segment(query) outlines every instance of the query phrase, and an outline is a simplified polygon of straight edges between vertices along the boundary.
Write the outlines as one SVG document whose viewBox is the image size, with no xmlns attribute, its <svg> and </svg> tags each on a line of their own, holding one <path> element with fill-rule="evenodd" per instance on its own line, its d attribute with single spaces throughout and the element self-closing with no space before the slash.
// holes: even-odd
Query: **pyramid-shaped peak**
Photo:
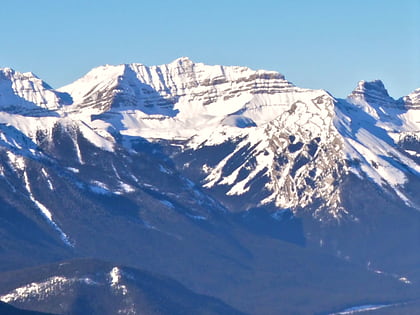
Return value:
<svg viewBox="0 0 420 315">
<path fill-rule="evenodd" d="M 366 93 L 373 92 L 385 95 L 385 96 L 389 97 L 388 91 L 386 89 L 384 84 L 381 80 L 377 80 L 369 81 L 368 81 L 363 80 L 359 81 L 357 86 L 353 92 L 361 92 Z"/>
<path fill-rule="evenodd" d="M 395 102 L 395 101 L 388 93 L 383 82 L 380 80 L 367 81 L 363 80 L 359 81 L 356 87 L 347 98 L 353 101 L 364 101 L 370 104 L 377 103 L 385 104 L 383 103 L 391 104 Z"/>
</svg>

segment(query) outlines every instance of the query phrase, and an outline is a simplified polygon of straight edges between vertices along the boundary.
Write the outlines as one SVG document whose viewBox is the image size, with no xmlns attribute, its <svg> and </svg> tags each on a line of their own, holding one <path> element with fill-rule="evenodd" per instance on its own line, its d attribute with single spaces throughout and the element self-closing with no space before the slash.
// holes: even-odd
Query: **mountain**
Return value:
<svg viewBox="0 0 420 315">
<path fill-rule="evenodd" d="M 47 84 L 32 73 L 20 73 L 8 68 L 0 69 L 0 88 L 1 92 L 0 99 L 1 108 L 2 112 L 6 112 L 15 113 L 23 115 L 27 114 L 36 115 L 53 115 L 54 111 L 67 104 L 71 104 L 72 100 L 66 95 L 64 95 L 57 91 L 55 91 Z"/>
<path fill-rule="evenodd" d="M 183 57 L 167 65 L 151 66 L 136 64 L 97 67 L 73 83 L 56 90 L 31 73 L 22 74 L 9 69 L 0 69 L 0 236 L 0 271 L 9 274 L 23 272 L 26 280 L 20 282 L 11 277 L 3 296 L 24 286 L 57 276 L 57 261 L 71 261 L 75 258 L 91 257 L 112 263 L 79 263 L 65 275 L 67 279 L 79 279 L 78 270 L 91 265 L 101 277 L 101 284 L 114 266 L 129 266 L 170 277 L 197 293 L 216 297 L 235 309 L 249 314 L 308 313 L 329 313 L 357 305 L 405 303 L 418 297 L 420 278 L 420 199 L 418 193 L 420 186 L 420 89 L 397 100 L 390 97 L 381 81 L 361 81 L 346 99 L 334 98 L 329 92 L 296 87 L 277 72 L 229 66 L 209 66 Z M 104 305 L 113 299 L 109 292 L 93 290 L 92 300 Z M 42 307 L 37 304 L 23 304 L 35 310 L 63 313 L 64 309 Z M 65 301 L 74 300 L 69 286 L 61 293 Z M 113 303 L 117 306 L 124 302 L 116 298 Z M 51 304 L 57 303 L 54 297 L 47 297 Z M 51 262 L 46 270 L 37 267 Z"/>
<path fill-rule="evenodd" d="M 235 149 L 216 161 L 201 161 L 201 172 L 194 170 L 193 174 L 202 173 L 208 175 L 202 179 L 205 188 L 221 187 L 224 195 L 246 197 L 253 189 L 251 182 L 257 178 L 267 178 L 264 187 L 268 189 L 265 197 L 252 198 L 251 206 L 259 206 L 272 203 L 278 208 L 289 208 L 306 207 L 317 199 L 323 199 L 325 206 L 333 217 L 342 216 L 337 188 L 332 183 L 344 173 L 359 172 L 375 180 L 380 185 L 384 182 L 394 187 L 395 193 L 410 202 L 395 186 L 405 184 L 405 177 L 399 173 L 396 163 L 407 165 L 414 174 L 420 172 L 417 163 L 405 157 L 403 153 L 392 152 L 394 164 L 384 161 L 375 161 L 375 165 L 386 168 L 388 172 L 400 174 L 400 180 L 394 183 L 369 163 L 363 163 L 361 171 L 345 165 L 358 158 L 352 154 L 365 154 L 362 148 L 353 148 L 352 141 L 360 142 L 363 147 L 369 147 L 372 141 L 386 142 L 390 136 L 416 136 L 419 128 L 416 118 L 420 112 L 407 100 L 416 99 L 413 95 L 408 96 L 406 101 L 397 102 L 390 98 L 381 81 L 361 82 L 345 102 L 336 100 L 325 91 L 302 89 L 294 86 L 280 74 L 268 71 L 255 71 L 241 67 L 210 66 L 194 63 L 186 58 L 181 58 L 168 65 L 149 67 L 137 64 L 99 67 L 74 83 L 59 90 L 71 94 L 75 103 L 67 109 L 68 113 L 88 123 L 104 135 L 111 130 L 129 142 L 133 137 L 142 137 L 150 141 L 180 141 L 184 151 L 190 149 L 197 151 L 234 143 Z M 251 159 L 240 167 L 234 167 L 238 154 L 246 155 L 249 150 Z M 371 129 L 350 130 L 349 120 L 356 121 Z M 357 133 L 367 130 L 369 134 L 361 140 Z M 400 143 L 403 139 L 390 139 L 390 151 L 393 143 Z M 380 121 L 381 125 L 375 126 L 375 119 Z M 377 157 L 378 151 L 368 153 Z M 316 182 L 316 189 L 311 185 L 311 181 Z M 353 110 L 360 109 L 356 115 Z"/>
<path fill-rule="evenodd" d="M 216 299 L 195 294 L 173 280 L 131 268 L 115 266 L 102 262 L 89 259 L 79 259 L 7 273 L 2 273 L 1 299 L 31 309 L 52 311 L 58 314 L 165 314 L 226 314 L 239 315 L 244 313 L 236 311 Z M 21 287 L 9 291 L 7 290 L 17 283 L 21 283 Z"/>
</svg>

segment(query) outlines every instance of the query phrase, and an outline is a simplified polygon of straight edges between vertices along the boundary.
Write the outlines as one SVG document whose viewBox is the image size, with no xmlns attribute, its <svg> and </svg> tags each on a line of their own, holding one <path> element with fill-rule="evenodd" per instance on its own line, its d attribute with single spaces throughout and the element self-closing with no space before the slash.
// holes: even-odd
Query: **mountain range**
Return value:
<svg viewBox="0 0 420 315">
<path fill-rule="evenodd" d="M 301 88 L 294 85 L 278 72 L 231 66 L 210 66 L 182 57 L 166 65 L 148 67 L 141 64 L 107 65 L 96 68 L 69 85 L 55 89 L 32 73 L 20 73 L 8 68 L 0 69 L 0 275 L 0 300 L 22 309 L 58 314 L 329 314 L 364 305 L 380 305 L 395 314 L 404 309 L 419 310 L 420 284 L 420 88 L 397 100 L 390 97 L 382 81 L 360 81 L 346 99 L 336 98 L 326 91 Z"/>
</svg>

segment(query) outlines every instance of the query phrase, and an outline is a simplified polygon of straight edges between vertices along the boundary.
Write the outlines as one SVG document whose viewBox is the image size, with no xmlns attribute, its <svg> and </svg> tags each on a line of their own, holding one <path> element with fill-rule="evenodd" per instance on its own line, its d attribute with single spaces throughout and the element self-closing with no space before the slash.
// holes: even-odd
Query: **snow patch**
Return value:
<svg viewBox="0 0 420 315">
<path fill-rule="evenodd" d="M 400 277 L 399 279 L 398 277 L 398 280 L 406 284 L 412 284 L 412 283 L 408 278 L 404 277 Z"/>
<path fill-rule="evenodd" d="M 351 307 L 344 310 L 340 312 L 334 313 L 329 314 L 332 315 L 342 315 L 355 314 L 363 312 L 371 311 L 380 309 L 392 306 L 393 305 L 386 305 L 382 304 L 378 305 L 368 304 L 369 305 L 364 305 Z"/>
<path fill-rule="evenodd" d="M 68 236 L 63 231 L 53 219 L 53 217 L 51 211 L 44 205 L 35 198 L 32 193 L 28 177 L 26 171 L 24 171 L 23 175 L 25 186 L 26 189 L 29 194 L 29 197 L 33 203 L 37 206 L 43 216 L 48 222 L 59 234 L 61 239 L 67 246 L 74 247 L 74 245 L 70 240 Z"/>
<path fill-rule="evenodd" d="M 111 287 L 115 289 L 116 291 L 120 291 L 123 295 L 126 295 L 128 292 L 127 288 L 125 285 L 121 284 L 120 283 L 122 276 L 122 271 L 117 267 L 113 267 L 109 274 Z"/>
<path fill-rule="evenodd" d="M 48 174 L 44 168 L 43 169 L 42 167 L 41 172 L 44 176 L 47 181 L 48 186 L 51 191 L 54 191 L 54 187 L 52 183 Z"/>
<path fill-rule="evenodd" d="M 115 193 L 118 194 L 131 193 L 135 191 L 135 188 L 132 186 L 128 184 L 121 181 L 120 180 L 119 185 L 120 191 L 119 191 Z"/>
<path fill-rule="evenodd" d="M 34 282 L 26 285 L 22 287 L 17 288 L 6 294 L 2 296 L 0 296 L 0 300 L 6 303 L 24 301 L 30 298 L 40 300 L 44 300 L 50 295 L 58 295 L 64 289 L 65 285 L 69 283 L 75 281 L 64 277 L 55 276 L 47 279 L 43 282 Z"/>
<path fill-rule="evenodd" d="M 25 169 L 25 158 L 21 156 L 15 154 L 9 151 L 7 151 L 7 155 L 10 162 L 11 167 L 14 169 L 16 169 L 22 171 Z"/>
<path fill-rule="evenodd" d="M 74 173 L 78 173 L 81 171 L 79 169 L 71 167 L 67 167 L 68 170 Z"/>
<path fill-rule="evenodd" d="M 60 276 L 54 276 L 49 278 L 42 282 L 33 282 L 21 287 L 15 289 L 4 295 L 0 296 L 0 301 L 7 303 L 20 302 L 24 302 L 29 299 L 33 300 L 34 299 L 40 301 L 45 300 L 51 296 L 55 296 L 59 295 L 67 289 L 69 285 L 79 282 L 80 283 L 84 283 L 88 285 L 100 285 L 89 277 L 77 278 L 68 278 Z"/>
<path fill-rule="evenodd" d="M 99 181 L 91 181 L 92 185 L 89 185 L 89 189 L 96 194 L 107 195 L 112 193 L 106 184 Z"/>
</svg>

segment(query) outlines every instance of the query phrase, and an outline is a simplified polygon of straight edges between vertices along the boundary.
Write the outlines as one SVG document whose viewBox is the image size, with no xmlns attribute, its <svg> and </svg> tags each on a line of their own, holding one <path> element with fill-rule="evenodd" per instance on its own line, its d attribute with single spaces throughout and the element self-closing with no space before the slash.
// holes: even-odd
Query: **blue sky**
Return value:
<svg viewBox="0 0 420 315">
<path fill-rule="evenodd" d="M 167 63 L 181 56 L 189 56 L 193 61 L 211 64 L 241 65 L 253 68 L 279 71 L 298 86 L 312 88 L 324 88 L 337 97 L 344 97 L 354 88 L 359 80 L 382 79 L 391 95 L 396 98 L 409 93 L 420 86 L 420 0 L 310 1 L 298 0 L 218 1 L 193 1 L 179 0 L 175 1 L 109 0 L 96 1 L 76 0 L 69 1 L 59 0 L 10 0 L 3 1 L 0 7 L 1 18 L 0 37 L 0 67 L 10 67 L 23 72 L 32 71 L 55 88 L 73 81 L 94 67 L 104 64 L 115 64 L 136 62 L 150 65 Z"/>
</svg>

